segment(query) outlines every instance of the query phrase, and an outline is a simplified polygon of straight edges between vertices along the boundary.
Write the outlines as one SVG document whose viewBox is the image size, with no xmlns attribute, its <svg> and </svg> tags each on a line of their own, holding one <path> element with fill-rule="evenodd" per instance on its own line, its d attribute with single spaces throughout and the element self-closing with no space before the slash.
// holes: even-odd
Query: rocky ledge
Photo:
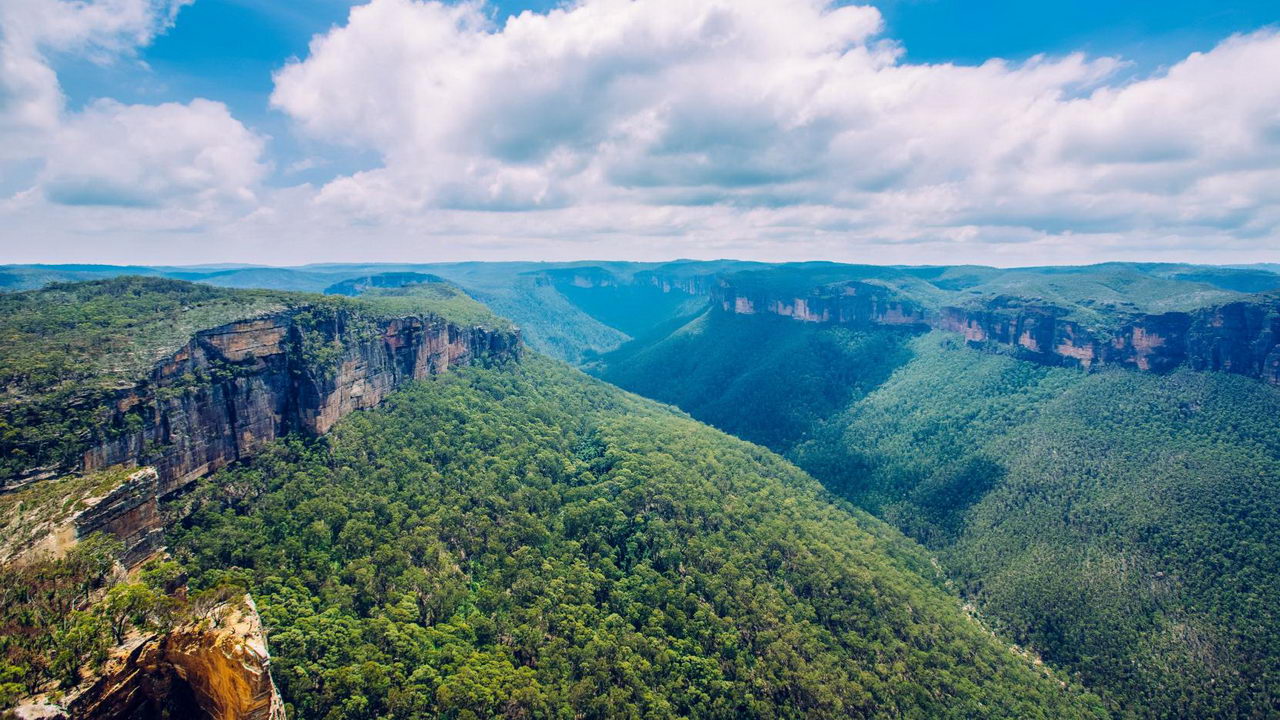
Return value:
<svg viewBox="0 0 1280 720">
<path fill-rule="evenodd" d="M 270 674 L 270 657 L 262 624 L 251 598 L 246 596 L 240 601 L 218 605 L 193 620 L 166 633 L 134 638 L 114 650 L 103 669 L 57 702 L 36 702 L 14 708 L 17 717 L 48 720 L 146 720 L 150 718 L 209 718 L 213 720 L 285 720 L 285 708 Z"/>
<path fill-rule="evenodd" d="M 744 292 L 723 281 L 711 292 L 714 307 L 737 314 L 773 314 L 813 323 L 868 324 L 929 328 L 959 333 L 972 345 L 1011 348 L 1027 359 L 1050 364 L 1090 367 L 1115 365 L 1159 373 L 1183 365 L 1199 370 L 1216 370 L 1249 376 L 1280 385 L 1280 296 L 1263 296 L 1192 311 L 1154 314 L 1125 314 L 1109 329 L 1091 328 L 1069 318 L 1069 309 L 1017 298 L 997 297 L 973 307 L 946 307 L 932 311 L 882 286 L 860 282 L 823 287 L 800 296 L 779 297 L 762 292 Z"/>
<path fill-rule="evenodd" d="M 498 363 L 518 359 L 522 350 L 518 331 L 459 326 L 432 315 L 377 319 L 343 309 L 304 307 L 201 331 L 134 386 L 117 391 L 105 404 L 95 404 L 93 411 L 100 419 L 93 437 L 87 438 L 77 466 L 56 468 L 57 474 L 87 473 L 113 466 L 150 466 L 155 470 L 138 474 L 76 519 L 77 536 L 102 529 L 126 541 L 125 561 L 150 554 L 161 522 L 156 501 L 178 494 L 198 478 L 255 453 L 286 432 L 324 433 L 349 412 L 375 406 L 401 385 L 471 363 Z"/>
</svg>

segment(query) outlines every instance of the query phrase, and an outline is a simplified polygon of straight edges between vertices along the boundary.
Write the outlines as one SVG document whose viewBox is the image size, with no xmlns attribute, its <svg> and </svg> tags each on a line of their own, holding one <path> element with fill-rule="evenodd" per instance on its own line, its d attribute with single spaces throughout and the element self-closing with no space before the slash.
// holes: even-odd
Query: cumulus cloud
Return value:
<svg viewBox="0 0 1280 720">
<path fill-rule="evenodd" d="M 0 167 L 8 151 L 43 157 L 33 189 L 0 203 L 0 220 L 76 244 L 85 233 L 105 234 L 177 253 L 166 260 L 350 260 L 353 246 L 364 259 L 735 256 L 769 259 L 825 258 L 850 261 L 1027 264 L 1125 258 L 1245 262 L 1273 258 L 1280 227 L 1280 74 L 1280 35 L 1274 28 L 1236 37 L 1142 76 L 1122 59 L 1075 54 L 968 65 L 911 63 L 872 7 L 840 5 L 834 0 L 578 0 L 546 13 L 527 12 L 500 22 L 482 1 L 375 0 L 352 9 L 346 23 L 314 37 L 306 55 L 279 68 L 269 103 L 290 118 L 320 165 L 343 168 L 342 157 L 377 158 L 372 167 L 340 175 L 321 185 L 268 189 L 265 139 L 244 128 L 217 102 L 128 107 L 105 100 L 69 116 L 47 57 L 70 51 L 105 61 L 127 55 L 166 27 L 182 0 L 0 0 Z M 165 244 L 179 229 L 200 240 Z M 19 127 L 44 139 L 19 141 Z"/>
<path fill-rule="evenodd" d="M 50 56 L 63 53 L 105 64 L 129 57 L 170 26 L 185 0 L 8 0 L 0 4 L 0 159 L 0 173 L 11 167 L 32 167 L 34 188 L 20 195 L 28 199 L 34 194 L 60 205 L 112 206 L 138 208 L 177 206 L 191 212 L 215 213 L 235 205 L 248 206 L 266 170 L 260 159 L 265 141 L 233 118 L 222 103 L 199 99 L 186 104 L 126 105 L 107 99 L 97 100 L 79 112 L 69 113 Z"/>
<path fill-rule="evenodd" d="M 1276 231 L 1275 190 L 1280 174 L 1280 77 L 1263 69 L 1280 67 L 1280 35 L 1271 30 L 1233 38 L 1147 78 L 1128 77 L 1122 59 L 1074 55 L 972 66 L 906 63 L 875 9 L 817 0 L 588 0 L 542 14 L 528 12 L 494 25 L 481 4 L 377 0 L 352 10 L 347 24 L 313 39 L 308 56 L 279 70 L 272 101 L 312 137 L 373 150 L 383 157 L 382 167 L 336 179 L 318 192 L 320 202 L 369 219 L 437 209 L 502 210 L 716 207 L 732 209 L 737 233 L 759 237 L 764 216 L 784 223 L 771 234 L 801 236 L 838 228 L 850 242 L 935 242 L 1034 241 L 1071 232 L 1079 238 L 1128 232 L 1172 245 L 1186 237 L 1273 237 Z"/>
<path fill-rule="evenodd" d="M 74 53 L 104 64 L 149 42 L 171 23 L 180 7 L 191 0 L 99 0 L 88 2 L 69 0 L 5 0 L 0 6 L 0 131 L 12 141 L 19 132 L 39 139 L 41 132 L 56 127 L 65 103 L 56 75 L 48 60 L 48 53 Z M 5 142 L 11 153 L 33 150 L 29 143 Z"/>
<path fill-rule="evenodd" d="M 809 2 L 787 3 L 748 1 L 731 3 L 601 0 L 542 15 L 526 12 L 495 29 L 477 4 L 450 5 L 394 0 L 353 8 L 348 25 L 312 41 L 309 58 L 279 71 L 272 101 L 315 136 L 376 149 L 387 159 L 387 171 L 348 178 L 328 192 L 354 201 L 376 184 L 414 188 L 409 202 L 443 206 L 507 209 L 558 206 L 599 189 L 609 172 L 625 176 L 619 182 L 658 183 L 665 172 L 694 173 L 747 184 L 794 173 L 792 150 L 805 150 L 822 119 L 805 117 L 805 97 L 824 68 L 794 68 L 810 87 L 793 84 L 796 73 L 771 66 L 780 58 L 835 58 L 862 43 L 880 27 L 878 12 L 861 6 L 831 9 Z M 654 167 L 637 167 L 632 152 L 647 144 Z M 777 144 L 744 154 L 736 147 L 765 141 Z M 777 138 L 777 127 L 787 127 L 789 137 Z"/>
<path fill-rule="evenodd" d="M 70 205 L 108 205 L 142 208 L 178 202 L 208 207 L 226 203 L 252 203 L 255 199 L 253 190 L 267 170 L 259 160 L 265 142 L 231 116 L 224 104 L 198 99 L 188 104 L 125 105 L 109 100 L 98 101 L 59 127 L 39 183 L 47 198 L 56 203 Z"/>
</svg>

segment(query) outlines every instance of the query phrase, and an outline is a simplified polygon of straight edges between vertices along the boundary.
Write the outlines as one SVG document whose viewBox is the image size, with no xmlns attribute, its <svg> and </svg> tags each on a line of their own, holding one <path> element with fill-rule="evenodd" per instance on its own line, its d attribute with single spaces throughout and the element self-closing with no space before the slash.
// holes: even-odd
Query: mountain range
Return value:
<svg viewBox="0 0 1280 720">
<path fill-rule="evenodd" d="M 471 263 L 198 268 L 66 265 L 0 267 L 1 476 L 6 592 L 0 637 L 0 701 L 81 717 L 159 717 L 194 708 L 224 716 L 371 717 L 1266 717 L 1280 700 L 1280 554 L 1280 275 L 1272 268 L 1123 263 L 1018 269 L 681 261 L 665 263 Z M 262 663 L 209 661 L 250 654 Z"/>
</svg>

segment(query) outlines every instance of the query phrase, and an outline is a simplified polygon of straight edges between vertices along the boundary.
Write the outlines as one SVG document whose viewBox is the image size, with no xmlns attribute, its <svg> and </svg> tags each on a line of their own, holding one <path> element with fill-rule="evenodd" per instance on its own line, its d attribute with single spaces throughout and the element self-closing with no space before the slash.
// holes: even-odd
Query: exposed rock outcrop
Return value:
<svg viewBox="0 0 1280 720">
<path fill-rule="evenodd" d="M 679 276 L 650 271 L 636 273 L 636 282 L 647 282 L 665 293 L 680 292 L 692 295 L 710 295 L 719 282 L 717 277 L 713 275 L 685 275 Z"/>
<path fill-rule="evenodd" d="M 342 311 L 318 318 L 303 310 L 243 321 L 198 333 L 187 345 L 154 369 L 147 381 L 117 394 L 106 425 L 123 430 L 110 440 L 90 447 L 83 455 L 83 471 L 128 462 L 156 466 L 162 495 L 168 494 L 197 478 L 256 451 L 282 434 L 294 430 L 323 433 L 349 411 L 375 406 L 390 392 L 408 380 L 423 378 L 476 359 L 501 359 L 519 354 L 519 337 L 513 333 L 460 327 L 439 319 L 412 317 L 373 322 Z"/>
<path fill-rule="evenodd" d="M 144 559 L 157 544 L 158 537 L 163 529 L 158 504 L 159 476 L 154 467 L 145 467 L 133 473 L 119 486 L 73 517 L 76 538 L 82 538 L 94 532 L 105 532 L 121 539 L 125 546 L 125 553 L 121 560 L 128 568 Z"/>
<path fill-rule="evenodd" d="M 0 565 L 40 559 L 56 559 L 62 557 L 84 537 L 94 532 L 104 532 L 122 539 L 127 547 L 143 554 L 127 553 L 122 559 L 127 566 L 133 566 L 145 556 L 155 544 L 152 536 L 160 531 L 161 522 L 157 498 L 158 476 L 153 467 L 139 469 L 113 468 L 100 473 L 42 481 L 41 487 L 19 490 L 0 518 Z"/>
<path fill-rule="evenodd" d="M 1183 364 L 1196 369 L 1231 372 L 1280 385 L 1280 298 L 1261 298 L 1191 311 L 1154 314 L 1130 314 L 1117 318 L 1112 329 L 1091 329 L 1069 318 L 1068 309 L 1017 298 L 997 297 L 973 307 L 946 306 L 933 311 L 882 286 L 859 282 L 819 288 L 800 296 L 778 296 L 765 291 L 748 292 L 721 281 L 711 292 L 715 305 L 724 311 L 740 314 L 768 313 L 816 323 L 873 324 L 931 328 L 957 333 L 976 346 L 992 345 L 1015 349 L 1024 358 L 1040 362 L 1089 368 L 1101 365 L 1120 365 L 1143 371 L 1165 372 Z"/>
<path fill-rule="evenodd" d="M 144 557 L 152 550 L 160 521 L 155 502 L 188 487 L 194 480 L 254 453 L 289 431 L 323 434 L 348 412 L 375 406 L 403 383 L 443 372 L 450 367 L 473 362 L 498 362 L 518 358 L 521 348 L 518 331 L 463 327 L 433 316 L 373 319 L 349 311 L 306 307 L 201 331 L 136 385 L 119 391 L 103 406 L 93 408 L 102 419 L 98 439 L 88 438 L 78 467 L 60 468 L 61 472 L 89 472 L 115 465 L 152 466 L 154 470 L 126 483 L 83 515 L 76 525 L 81 535 L 96 529 L 110 532 L 126 540 L 125 560 Z"/>
<path fill-rule="evenodd" d="M 156 466 L 160 496 L 168 495 L 195 479 L 251 454 L 291 429 L 323 434 L 348 412 L 374 406 L 407 380 L 420 379 L 475 360 L 500 360 L 519 355 L 521 342 L 516 333 L 461 327 L 436 318 L 365 319 L 342 311 L 318 318 L 306 311 L 294 311 L 204 330 L 152 372 L 149 379 L 117 395 L 104 424 L 117 430 L 114 437 L 84 450 L 82 469 L 87 471 L 128 462 Z"/>
<path fill-rule="evenodd" d="M 73 720 L 132 720 L 167 717 L 208 718 L 212 720 L 285 720 L 284 706 L 270 674 L 270 658 L 262 625 L 252 600 L 246 595 L 241 602 L 219 605 L 198 618 L 164 634 L 132 639 L 113 653 L 102 670 L 72 691 L 59 703 L 27 706 L 40 717 Z"/>
<path fill-rule="evenodd" d="M 870 323 L 910 326 L 928 324 L 925 311 L 911 302 L 895 297 L 885 288 L 863 283 L 850 283 L 823 293 L 814 293 L 802 296 L 782 297 L 765 292 L 748 293 L 736 291 L 726 283 L 721 283 L 713 292 L 718 305 L 724 310 L 742 314 L 767 313 L 790 317 L 804 322 L 845 324 Z"/>
</svg>

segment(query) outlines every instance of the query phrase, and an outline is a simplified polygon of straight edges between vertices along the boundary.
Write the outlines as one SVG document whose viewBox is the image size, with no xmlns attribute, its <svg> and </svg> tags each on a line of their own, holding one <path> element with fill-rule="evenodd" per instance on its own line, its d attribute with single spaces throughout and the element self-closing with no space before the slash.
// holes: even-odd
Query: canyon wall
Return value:
<svg viewBox="0 0 1280 720">
<path fill-rule="evenodd" d="M 293 431 L 322 435 L 349 412 L 375 406 L 403 383 L 442 372 L 450 367 L 473 362 L 498 362 L 518 358 L 521 348 L 518 331 L 463 327 L 432 316 L 372 319 L 347 311 L 302 308 L 201 331 L 136 385 L 118 391 L 105 406 L 95 409 L 102 417 L 98 439 L 88 439 L 78 467 L 60 468 L 61 472 L 88 472 L 124 463 L 152 467 L 155 471 L 139 473 L 76 520 L 79 535 L 102 529 L 126 541 L 125 561 L 150 553 L 160 522 L 156 501 L 180 492 L 196 479 L 253 454 L 278 437 Z"/>
<path fill-rule="evenodd" d="M 869 324 L 930 328 L 958 333 L 974 346 L 995 346 L 1013 349 L 1026 359 L 1050 364 L 1079 366 L 1120 365 L 1143 371 L 1162 372 L 1184 364 L 1194 369 L 1230 372 L 1280 384 L 1280 299 L 1241 301 L 1192 311 L 1155 314 L 1126 314 L 1109 330 L 1090 329 L 1068 318 L 1068 309 L 1012 298 L 991 298 L 977 307 L 946 307 L 930 310 L 881 286 L 857 281 L 799 294 L 743 290 L 721 280 L 710 291 L 714 307 L 737 314 L 772 314 L 812 323 Z"/>
<path fill-rule="evenodd" d="M 151 718 L 208 718 L 212 720 L 285 720 L 285 707 L 270 674 L 270 657 L 262 624 L 252 600 L 247 595 L 238 601 L 219 605 L 169 632 L 135 638 L 114 650 L 103 668 L 55 703 L 46 701 L 16 708 L 18 717 L 37 717 L 46 720 L 144 720 Z"/>
<path fill-rule="evenodd" d="M 519 354 L 518 334 L 461 327 L 433 317 L 369 320 L 344 311 L 317 318 L 304 310 L 247 320 L 199 332 L 184 347 L 156 367 L 144 382 L 119 392 L 106 411 L 109 439 L 85 449 L 80 470 L 88 471 L 125 462 L 156 467 L 161 497 L 199 477 L 255 452 L 284 433 L 299 430 L 321 435 L 349 411 L 376 406 L 386 395 L 408 380 L 420 379 L 475 359 L 501 359 Z"/>
</svg>

